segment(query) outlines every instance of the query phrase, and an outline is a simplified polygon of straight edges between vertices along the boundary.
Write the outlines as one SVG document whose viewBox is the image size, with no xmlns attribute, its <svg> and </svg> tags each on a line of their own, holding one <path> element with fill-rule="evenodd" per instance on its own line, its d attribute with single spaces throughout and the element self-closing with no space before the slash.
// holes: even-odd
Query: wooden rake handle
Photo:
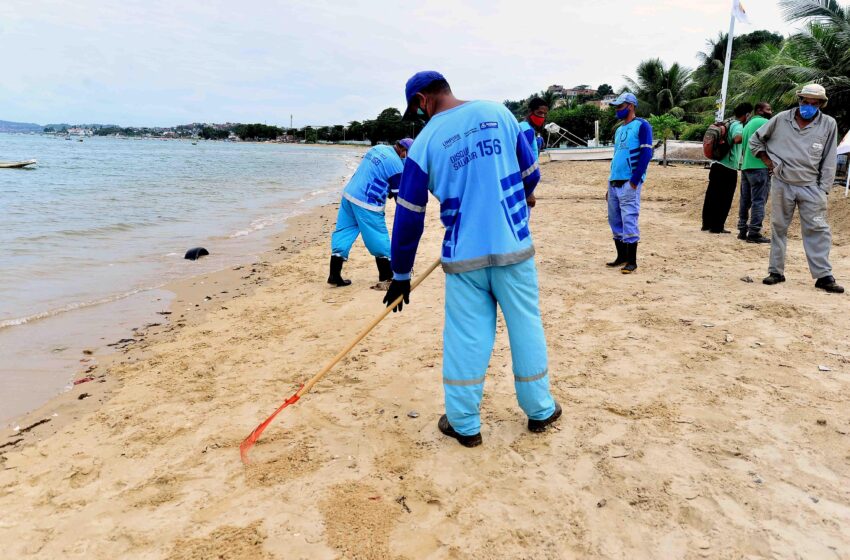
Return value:
<svg viewBox="0 0 850 560">
<path fill-rule="evenodd" d="M 338 353 L 316 374 L 312 377 L 294 394 L 289 398 L 271 415 L 262 423 L 256 427 L 252 433 L 241 443 L 239 448 L 242 461 L 245 465 L 249 464 L 249 451 L 260 437 L 263 432 L 283 409 L 297 402 L 301 396 L 309 392 L 314 385 L 326 374 L 359 342 L 402 301 L 403 296 L 399 296 L 395 301 L 385 308 L 365 327 Z M 439 258 L 424 271 L 411 285 L 411 292 L 441 264 Z"/>
<path fill-rule="evenodd" d="M 296 393 L 299 398 L 310 391 L 315 384 L 325 375 L 355 346 L 397 306 L 402 300 L 403 296 L 399 296 L 394 302 L 386 307 L 366 326 L 338 353 L 316 374 L 307 381 Z M 426 269 L 424 273 L 418 276 L 411 285 L 411 292 L 440 265 L 441 260 L 437 259 Z"/>
</svg>

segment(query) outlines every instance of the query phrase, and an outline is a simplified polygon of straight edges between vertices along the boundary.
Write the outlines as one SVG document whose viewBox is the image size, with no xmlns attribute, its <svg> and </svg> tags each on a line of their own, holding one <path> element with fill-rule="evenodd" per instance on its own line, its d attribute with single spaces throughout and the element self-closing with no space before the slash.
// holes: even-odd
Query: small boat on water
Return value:
<svg viewBox="0 0 850 560">
<path fill-rule="evenodd" d="M 0 162 L 0 168 L 23 168 L 37 163 L 37 160 L 32 159 L 32 160 L 21 161 L 17 162 Z"/>
</svg>

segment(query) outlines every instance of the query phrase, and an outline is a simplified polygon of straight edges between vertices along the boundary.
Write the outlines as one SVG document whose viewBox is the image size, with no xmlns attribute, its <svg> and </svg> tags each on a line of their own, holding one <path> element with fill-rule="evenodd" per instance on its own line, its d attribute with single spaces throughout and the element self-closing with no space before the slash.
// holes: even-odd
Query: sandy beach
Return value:
<svg viewBox="0 0 850 560">
<path fill-rule="evenodd" d="M 337 290 L 326 285 L 329 236 L 337 206 L 327 205 L 297 218 L 256 263 L 182 281 L 161 324 L 140 329 L 111 356 L 83 356 L 86 382 L 19 421 L 20 430 L 0 433 L 0 546 L 3 558 L 323 559 L 440 558 L 850 558 L 850 328 L 849 299 L 814 290 L 796 226 L 789 235 L 788 281 L 778 287 L 762 286 L 770 247 L 699 232 L 699 217 L 708 171 L 700 168 L 651 166 L 644 192 L 638 273 L 627 277 L 603 265 L 614 253 L 603 202 L 607 163 L 545 164 L 532 219 L 554 393 L 565 410 L 556 428 L 542 435 L 528 433 L 514 394 L 507 337 L 501 317 L 482 407 L 484 445 L 469 450 L 436 432 L 436 421 L 442 413 L 441 342 L 444 275 L 437 270 L 413 295 L 402 313 L 390 315 L 303 400 L 283 412 L 255 448 L 249 468 L 239 462 L 240 441 L 381 309 L 374 262 L 359 241 L 344 272 L 355 284 Z M 839 282 L 850 285 L 850 206 L 837 187 L 830 197 L 834 271 Z M 438 255 L 441 236 L 437 204 L 431 202 L 416 268 L 421 271 Z M 734 230 L 737 198 L 726 227 Z"/>
</svg>

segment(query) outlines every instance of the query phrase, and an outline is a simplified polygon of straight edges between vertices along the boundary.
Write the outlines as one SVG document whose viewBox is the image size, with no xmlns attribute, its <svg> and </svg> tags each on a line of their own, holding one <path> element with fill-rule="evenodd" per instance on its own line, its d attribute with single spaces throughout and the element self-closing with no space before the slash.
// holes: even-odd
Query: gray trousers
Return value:
<svg viewBox="0 0 850 560">
<path fill-rule="evenodd" d="M 767 169 L 750 169 L 742 171 L 741 180 L 741 192 L 739 202 L 739 211 L 738 230 L 747 232 L 750 236 L 756 236 L 760 234 L 765 213 L 765 208 L 769 193 L 771 183 L 771 179 Z"/>
<path fill-rule="evenodd" d="M 827 193 L 814 185 L 801 187 L 789 185 L 773 177 L 771 190 L 772 206 L 771 226 L 772 232 L 769 268 L 770 273 L 784 274 L 785 264 L 787 230 L 792 220 L 795 208 L 799 209 L 803 245 L 812 277 L 816 279 L 832 275 L 832 268 L 829 261 L 829 254 L 831 247 L 831 232 L 826 220 L 827 212 Z"/>
</svg>

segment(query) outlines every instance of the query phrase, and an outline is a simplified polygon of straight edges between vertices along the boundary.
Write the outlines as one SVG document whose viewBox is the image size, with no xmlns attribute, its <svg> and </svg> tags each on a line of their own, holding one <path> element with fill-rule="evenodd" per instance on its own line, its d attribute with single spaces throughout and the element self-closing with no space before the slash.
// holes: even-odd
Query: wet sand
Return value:
<svg viewBox="0 0 850 560">
<path fill-rule="evenodd" d="M 501 319 L 482 406 L 484 446 L 469 451 L 437 433 L 435 424 L 443 408 L 440 382 L 443 274 L 437 271 L 415 292 L 403 313 L 391 315 L 304 399 L 280 415 L 253 452 L 250 468 L 239 462 L 238 443 L 381 309 L 381 294 L 369 289 L 376 276 L 374 261 L 359 241 L 344 272 L 355 284 L 338 290 L 324 284 L 334 204 L 300 217 L 256 264 L 189 280 L 179 287 L 164 324 L 140 331 L 111 358 L 96 356 L 92 378 L 18 423 L 22 427 L 50 418 L 24 434 L 8 430 L 0 435 L 0 536 L 9 557 L 64 558 L 526 558 L 842 558 L 850 556 L 850 352 L 848 298 L 814 291 L 796 229 L 791 233 L 786 284 L 770 288 L 762 285 L 769 248 L 698 232 L 706 169 L 651 167 L 644 196 L 638 273 L 627 277 L 604 267 L 613 249 L 604 215 L 605 163 L 546 164 L 533 221 L 553 389 L 565 412 L 557 427 L 544 435 L 528 434 L 513 394 L 507 336 Z M 850 210 L 837 188 L 830 198 L 836 277 L 850 280 Z M 432 202 L 416 268 L 423 269 L 437 255 L 442 231 Z"/>
</svg>

